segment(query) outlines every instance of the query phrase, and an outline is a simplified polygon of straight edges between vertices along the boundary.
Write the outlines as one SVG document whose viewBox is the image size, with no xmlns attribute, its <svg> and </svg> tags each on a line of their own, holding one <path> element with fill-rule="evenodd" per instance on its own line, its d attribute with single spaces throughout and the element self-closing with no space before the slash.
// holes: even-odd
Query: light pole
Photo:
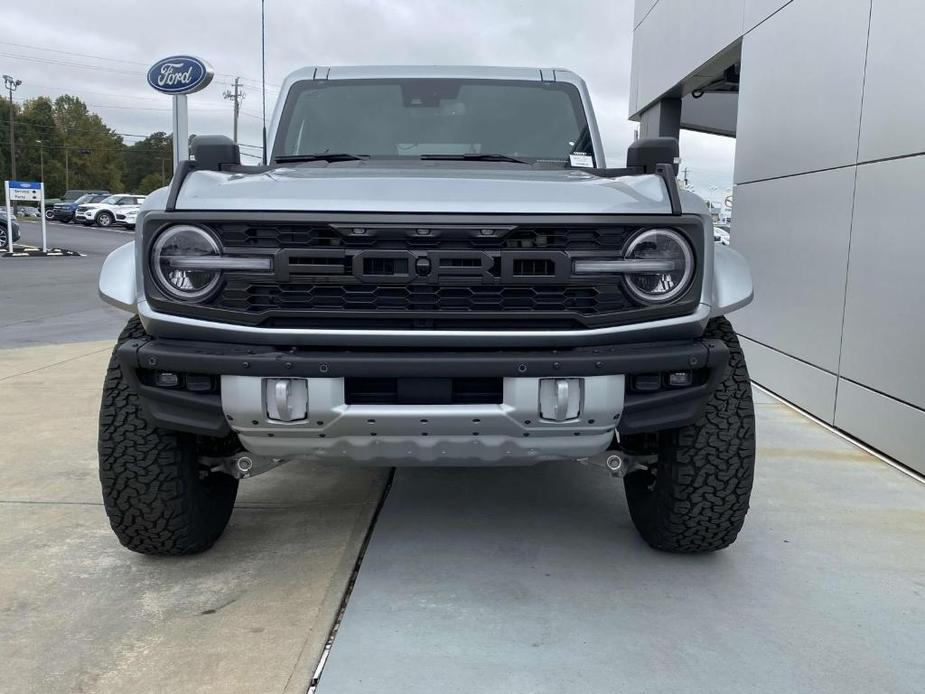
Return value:
<svg viewBox="0 0 925 694">
<path fill-rule="evenodd" d="M 15 158 L 14 135 L 14 111 L 13 92 L 22 84 L 21 80 L 15 79 L 9 75 L 3 75 L 5 86 L 9 93 L 10 107 L 10 146 L 11 168 L 11 176 L 10 180 L 16 180 L 16 167 Z"/>
<path fill-rule="evenodd" d="M 34 141 L 40 145 L 40 180 L 44 183 L 44 146 L 42 140 L 38 139 L 39 140 Z"/>
</svg>

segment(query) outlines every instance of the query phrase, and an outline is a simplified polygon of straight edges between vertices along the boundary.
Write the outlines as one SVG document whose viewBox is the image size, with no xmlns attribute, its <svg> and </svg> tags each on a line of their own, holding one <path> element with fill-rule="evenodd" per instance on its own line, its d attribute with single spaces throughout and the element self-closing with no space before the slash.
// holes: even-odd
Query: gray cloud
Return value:
<svg viewBox="0 0 925 694">
<path fill-rule="evenodd" d="M 489 64 L 566 67 L 580 73 L 589 83 L 611 165 L 622 163 L 636 125 L 627 120 L 633 9 L 633 0 L 282 0 L 267 0 L 267 113 L 271 113 L 283 76 L 304 65 L 385 64 Z M 244 77 L 246 94 L 240 125 L 242 143 L 260 143 L 260 0 L 161 0 L 155 1 L 93 0 L 92 5 L 64 0 L 44 0 L 40 11 L 25 5 L 5 3 L 0 51 L 1 70 L 24 80 L 17 97 L 72 93 L 82 97 L 117 132 L 139 134 L 170 129 L 169 99 L 152 92 L 144 82 L 145 67 L 161 57 L 180 52 L 197 54 L 211 62 L 218 74 L 212 86 L 190 98 L 192 131 L 231 134 L 231 104 L 221 96 L 234 74 Z M 731 145 L 692 134 L 684 138 L 686 162 L 707 187 L 731 180 Z M 24 44 L 85 55 L 32 50 L 9 44 Z M 95 65 L 98 69 L 80 68 L 76 64 Z"/>
</svg>

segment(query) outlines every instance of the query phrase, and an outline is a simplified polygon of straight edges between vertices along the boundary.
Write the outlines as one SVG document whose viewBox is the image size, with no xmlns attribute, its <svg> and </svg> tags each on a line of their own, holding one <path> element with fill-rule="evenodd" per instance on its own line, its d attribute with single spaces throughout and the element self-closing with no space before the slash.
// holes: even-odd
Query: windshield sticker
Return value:
<svg viewBox="0 0 925 694">
<path fill-rule="evenodd" d="M 585 153 L 577 152 L 572 152 L 569 156 L 570 165 L 573 167 L 590 168 L 594 167 L 593 157 Z"/>
</svg>

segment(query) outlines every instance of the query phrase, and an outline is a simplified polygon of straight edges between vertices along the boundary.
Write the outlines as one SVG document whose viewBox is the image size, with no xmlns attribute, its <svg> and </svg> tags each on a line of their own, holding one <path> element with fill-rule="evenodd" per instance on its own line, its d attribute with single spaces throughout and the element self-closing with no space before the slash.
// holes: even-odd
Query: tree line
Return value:
<svg viewBox="0 0 925 694">
<path fill-rule="evenodd" d="M 14 110 L 16 180 L 38 181 L 44 179 L 47 198 L 58 198 L 68 189 L 93 189 L 146 194 L 167 183 L 172 175 L 172 137 L 164 132 L 155 132 L 129 145 L 78 97 L 64 95 L 56 98 L 40 97 L 12 106 Z M 0 99 L 0 170 L 3 179 L 11 178 L 9 117 L 11 104 L 8 99 Z"/>
</svg>

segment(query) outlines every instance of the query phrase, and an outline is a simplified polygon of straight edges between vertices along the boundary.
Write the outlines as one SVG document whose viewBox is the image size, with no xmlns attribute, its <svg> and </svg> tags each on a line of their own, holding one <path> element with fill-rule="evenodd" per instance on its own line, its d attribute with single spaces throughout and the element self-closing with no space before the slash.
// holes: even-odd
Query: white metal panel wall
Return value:
<svg viewBox="0 0 925 694">
<path fill-rule="evenodd" d="M 925 0 L 742 0 L 742 77 L 737 128 L 736 188 L 733 244 L 748 256 L 756 282 L 756 302 L 731 317 L 741 335 L 754 379 L 801 406 L 925 473 L 925 370 L 920 366 L 925 347 L 925 282 L 920 260 L 925 256 L 925 223 L 919 210 L 925 185 L 925 94 L 919 72 L 925 61 Z M 637 0 L 651 10 L 638 28 L 634 68 L 637 73 L 638 109 L 669 90 L 676 94 L 686 77 L 727 46 L 739 11 L 726 3 Z M 703 27 L 725 22 L 714 36 L 701 36 Z M 693 19 L 685 8 L 694 8 L 704 16 Z"/>
<path fill-rule="evenodd" d="M 925 42 L 922 37 L 925 26 L 925 2 L 921 0 L 875 0 L 872 7 L 864 100 L 860 139 L 860 160 L 865 161 L 925 152 L 925 79 L 922 72 L 925 61 Z"/>
<path fill-rule="evenodd" d="M 646 107 L 718 53 L 740 38 L 743 30 L 744 0 L 659 0 L 634 32 L 634 41 L 640 45 L 633 68 L 638 74 L 638 94 L 636 110 Z"/>
<path fill-rule="evenodd" d="M 850 0 L 839 4 L 837 10 L 826 0 L 796 0 L 746 35 L 743 41 L 735 172 L 735 182 L 744 182 L 850 165 L 856 161 L 869 13 L 869 0 Z"/>
<path fill-rule="evenodd" d="M 744 30 L 749 31 L 792 0 L 745 0 Z"/>
<path fill-rule="evenodd" d="M 659 0 L 636 0 L 634 10 L 634 27 L 638 26 L 643 20 L 652 8 Z"/>
<path fill-rule="evenodd" d="M 740 341 L 744 351 L 750 376 L 753 381 L 766 386 L 785 399 L 798 405 L 815 416 L 832 425 L 834 416 L 837 384 L 837 376 L 741 336 Z M 738 314 L 732 314 L 731 319 L 733 327 L 738 330 Z"/>
<path fill-rule="evenodd" d="M 903 462 L 921 473 L 925 473 L 925 412 L 843 379 L 839 380 L 835 425 L 890 456 Z"/>
<path fill-rule="evenodd" d="M 925 220 L 922 215 L 922 201 L 925 190 L 925 156 L 920 156 L 858 166 L 841 368 L 840 375 L 920 408 L 925 408 L 925 369 L 922 362 L 925 345 L 925 274 L 922 263 L 925 256 Z"/>
<path fill-rule="evenodd" d="M 733 245 L 750 260 L 755 290 L 753 303 L 735 314 L 737 332 L 832 373 L 837 371 L 842 324 L 854 175 L 853 168 L 830 171 L 740 185 L 736 187 L 732 234 Z"/>
</svg>

